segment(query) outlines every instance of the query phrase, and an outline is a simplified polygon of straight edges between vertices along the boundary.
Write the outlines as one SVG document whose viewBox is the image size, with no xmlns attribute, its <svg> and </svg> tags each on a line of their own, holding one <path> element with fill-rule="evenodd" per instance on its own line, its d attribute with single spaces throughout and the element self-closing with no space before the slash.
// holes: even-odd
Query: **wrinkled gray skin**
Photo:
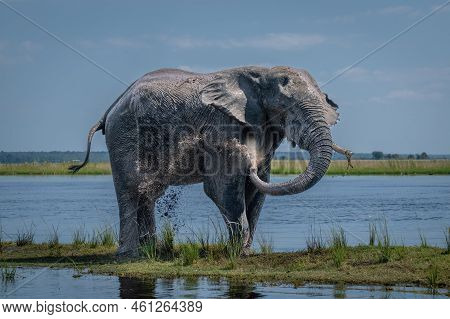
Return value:
<svg viewBox="0 0 450 319">
<path fill-rule="evenodd" d="M 163 69 L 148 73 L 131 85 L 113 104 L 100 122 L 90 130 L 88 142 L 88 152 L 93 133 L 103 128 L 106 138 L 120 213 L 120 242 L 118 254 L 136 256 L 140 244 L 155 236 L 155 223 L 154 212 L 155 202 L 164 192 L 169 185 L 203 183 L 205 193 L 218 207 L 228 226 L 231 236 L 238 236 L 247 250 L 251 245 L 258 219 L 266 194 L 277 195 L 297 194 L 309 189 L 321 179 L 329 166 L 332 154 L 332 143 L 330 128 L 337 121 L 336 105 L 321 92 L 317 84 L 307 71 L 286 67 L 263 68 L 259 67 L 243 67 L 207 74 L 201 74 L 172 69 Z M 285 137 L 310 153 L 311 159 L 305 172 L 287 182 L 275 184 L 269 182 L 270 162 L 276 149 Z M 87 162 L 88 153 L 84 164 L 70 167 L 74 173 Z"/>
</svg>

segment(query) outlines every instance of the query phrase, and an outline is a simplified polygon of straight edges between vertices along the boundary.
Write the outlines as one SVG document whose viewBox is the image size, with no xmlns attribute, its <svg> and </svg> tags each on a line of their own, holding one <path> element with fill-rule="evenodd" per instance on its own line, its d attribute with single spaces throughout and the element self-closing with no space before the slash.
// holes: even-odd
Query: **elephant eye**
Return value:
<svg viewBox="0 0 450 319">
<path fill-rule="evenodd" d="M 281 80 L 281 84 L 282 86 L 286 86 L 289 82 L 289 78 L 287 77 L 283 77 Z"/>
<path fill-rule="evenodd" d="M 326 100 L 329 105 L 336 109 L 338 108 L 338 105 L 328 97 L 328 96 L 325 92 L 324 96 L 325 95 Z"/>
</svg>

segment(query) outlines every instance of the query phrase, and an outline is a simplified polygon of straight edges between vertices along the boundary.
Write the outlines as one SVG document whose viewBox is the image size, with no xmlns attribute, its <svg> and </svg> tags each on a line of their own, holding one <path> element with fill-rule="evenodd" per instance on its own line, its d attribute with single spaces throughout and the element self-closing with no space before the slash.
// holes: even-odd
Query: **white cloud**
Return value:
<svg viewBox="0 0 450 319">
<path fill-rule="evenodd" d="M 416 90 L 408 89 L 399 89 L 397 90 L 393 90 L 388 93 L 386 97 L 389 99 L 402 100 L 414 100 L 435 97 L 435 94 L 425 94 Z"/>
<path fill-rule="evenodd" d="M 372 69 L 361 67 L 355 67 L 342 76 L 342 80 L 346 81 L 351 85 L 356 85 L 373 86 L 376 95 L 368 98 L 369 101 L 388 105 L 392 105 L 402 101 L 404 102 L 443 101 L 448 94 L 448 87 L 450 87 L 450 67 L 422 67 L 403 69 Z"/>
<path fill-rule="evenodd" d="M 147 35 L 141 35 L 143 36 L 127 37 L 120 36 L 110 37 L 96 41 L 88 39 L 84 39 L 77 42 L 82 47 L 88 49 L 95 49 L 107 47 L 122 48 L 130 48 L 135 49 L 150 48 L 154 47 L 155 43 L 155 38 Z"/>
<path fill-rule="evenodd" d="M 396 6 L 391 6 L 385 7 L 379 10 L 378 13 L 382 15 L 401 15 L 416 16 L 420 14 L 420 11 L 410 6 L 406 5 L 400 5 Z"/>
<path fill-rule="evenodd" d="M 262 49 L 285 50 L 302 50 L 312 46 L 320 45 L 325 41 L 325 37 L 320 35 L 312 34 L 280 33 L 270 33 L 265 35 L 242 38 L 212 39 L 191 37 L 192 36 L 174 37 L 163 37 L 162 40 L 171 45 L 181 48 L 188 49 L 209 47 L 214 48 L 230 49 L 237 48 L 255 48 Z"/>
<path fill-rule="evenodd" d="M 301 50 L 324 43 L 326 39 L 324 36 L 315 34 L 279 33 L 270 33 L 251 37 L 214 39 L 189 36 L 164 36 L 156 37 L 148 35 L 144 35 L 132 37 L 119 37 L 121 36 L 107 38 L 101 41 L 82 40 L 77 43 L 86 48 L 96 48 L 104 46 L 109 46 L 119 48 L 150 48 L 154 47 L 157 41 L 182 49 L 211 48 L 229 49 L 248 48 L 262 49 L 283 50 Z"/>
<path fill-rule="evenodd" d="M 109 38 L 105 40 L 105 43 L 112 46 L 124 48 L 146 48 L 151 47 L 151 42 L 147 37 L 143 37 L 138 39 L 133 38 L 117 37 L 112 37 L 114 38 Z"/>
<path fill-rule="evenodd" d="M 313 21 L 320 24 L 326 24 L 330 23 L 339 24 L 347 24 L 355 22 L 356 18 L 356 16 L 354 15 L 338 15 L 338 16 L 323 18 L 322 17 L 315 20 Z"/>
</svg>

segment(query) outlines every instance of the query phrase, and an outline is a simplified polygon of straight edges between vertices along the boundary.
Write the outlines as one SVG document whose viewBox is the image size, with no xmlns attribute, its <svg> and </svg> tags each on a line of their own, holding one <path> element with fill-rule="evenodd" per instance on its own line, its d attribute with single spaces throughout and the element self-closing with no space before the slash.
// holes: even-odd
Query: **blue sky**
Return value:
<svg viewBox="0 0 450 319">
<path fill-rule="evenodd" d="M 52 1 L 3 0 L 55 34 L 125 82 L 130 83 L 148 71 L 164 67 L 175 67 L 201 72 L 207 72 L 241 65 L 259 65 L 266 66 L 285 65 L 308 69 L 319 83 L 325 81 L 444 2 L 421 1 L 198 1 Z M 402 153 L 450 153 L 450 4 L 442 10 L 322 89 L 340 105 L 341 122 L 332 130 L 335 141 L 357 152 L 370 152 L 374 150 Z M 124 89 L 124 85 L 87 62 L 0 3 L 0 151 L 84 150 L 87 131 Z M 104 139 L 99 133 L 94 140 L 94 150 L 106 150 Z"/>
</svg>

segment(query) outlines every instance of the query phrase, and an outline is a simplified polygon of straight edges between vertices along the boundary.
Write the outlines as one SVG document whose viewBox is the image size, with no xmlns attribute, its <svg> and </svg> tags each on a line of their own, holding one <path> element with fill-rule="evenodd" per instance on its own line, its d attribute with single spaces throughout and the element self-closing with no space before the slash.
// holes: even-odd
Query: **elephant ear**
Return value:
<svg viewBox="0 0 450 319">
<path fill-rule="evenodd" d="M 330 99 L 326 93 L 324 93 L 328 107 L 325 108 L 324 113 L 325 120 L 329 126 L 335 125 L 339 119 L 339 113 L 337 112 L 338 106 L 335 102 Z"/>
<path fill-rule="evenodd" d="M 214 107 L 233 118 L 243 125 L 255 125 L 263 123 L 264 117 L 258 95 L 258 80 L 252 76 L 236 75 L 228 75 L 224 76 L 220 76 L 214 79 L 200 91 L 201 100 L 204 105 Z"/>
</svg>

